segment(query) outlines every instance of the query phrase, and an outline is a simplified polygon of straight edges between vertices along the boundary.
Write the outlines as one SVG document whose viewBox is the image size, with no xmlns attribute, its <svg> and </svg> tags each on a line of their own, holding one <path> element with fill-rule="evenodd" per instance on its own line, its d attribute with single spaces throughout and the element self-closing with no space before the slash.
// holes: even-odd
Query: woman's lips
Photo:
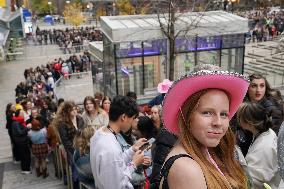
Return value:
<svg viewBox="0 0 284 189">
<path fill-rule="evenodd" d="M 222 132 L 216 131 L 210 131 L 209 133 L 208 131 L 208 136 L 212 138 L 217 138 L 215 137 L 219 138 L 222 134 Z"/>
<path fill-rule="evenodd" d="M 261 97 L 261 94 L 255 94 L 256 97 Z"/>
</svg>

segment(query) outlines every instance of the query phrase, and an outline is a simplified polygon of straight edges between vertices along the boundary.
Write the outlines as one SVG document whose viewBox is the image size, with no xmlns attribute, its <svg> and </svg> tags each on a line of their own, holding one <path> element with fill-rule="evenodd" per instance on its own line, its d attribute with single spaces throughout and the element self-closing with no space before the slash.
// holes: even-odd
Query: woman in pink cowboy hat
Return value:
<svg viewBox="0 0 284 189">
<path fill-rule="evenodd" d="M 152 107 L 156 105 L 160 105 L 162 102 L 164 98 L 164 97 L 168 90 L 171 86 L 173 82 L 168 79 L 164 79 L 163 82 L 159 83 L 157 87 L 157 91 L 162 94 L 160 94 L 151 100 L 148 104 L 149 107 Z"/>
<path fill-rule="evenodd" d="M 191 188 L 196 189 L 247 189 L 247 179 L 240 165 L 234 157 L 235 138 L 229 126 L 229 121 L 236 112 L 244 97 L 247 91 L 249 84 L 248 80 L 240 74 L 221 71 L 213 71 L 203 70 L 185 76 L 174 82 L 164 98 L 163 105 L 163 112 L 162 116 L 165 128 L 169 131 L 179 136 L 178 141 L 168 155 L 161 171 L 162 178 L 160 184 L 160 189 L 172 188 L 185 189 Z"/>
</svg>

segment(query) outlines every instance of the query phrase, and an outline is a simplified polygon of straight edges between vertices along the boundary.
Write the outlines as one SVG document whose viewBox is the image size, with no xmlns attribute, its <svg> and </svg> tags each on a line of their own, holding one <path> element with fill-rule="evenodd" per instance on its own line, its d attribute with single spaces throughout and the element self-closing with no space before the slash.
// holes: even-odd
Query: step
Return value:
<svg viewBox="0 0 284 189">
<path fill-rule="evenodd" d="M 279 60 L 278 59 L 274 59 L 271 57 L 267 58 L 264 58 L 264 60 L 271 62 L 279 62 Z"/>
<path fill-rule="evenodd" d="M 246 54 L 252 57 L 254 57 L 261 58 L 265 56 L 266 55 L 255 54 L 257 53 L 252 53 L 248 52 L 250 53 Z"/>
<path fill-rule="evenodd" d="M 267 62 L 267 61 L 262 60 L 258 60 L 256 61 L 250 61 L 249 63 L 250 65 L 254 65 L 258 67 L 264 67 L 269 70 L 271 69 L 272 70 L 276 69 L 277 70 L 284 70 L 284 69 L 283 66 L 275 65 Z M 282 67 L 283 69 L 281 69 Z"/>
<path fill-rule="evenodd" d="M 249 67 L 246 67 L 245 65 L 244 69 L 244 73 L 248 75 L 250 75 L 254 73 L 255 71 L 256 70 Z"/>
<path fill-rule="evenodd" d="M 245 57 L 246 58 L 256 59 L 260 57 L 256 57 L 252 55 L 248 54 L 246 54 Z"/>
<path fill-rule="evenodd" d="M 253 67 L 257 69 L 255 70 L 261 70 L 265 72 L 263 73 L 272 73 L 276 74 L 283 75 L 283 71 L 279 71 L 276 69 L 270 68 L 272 67 L 267 66 L 262 63 L 256 62 L 249 62 L 252 64 L 250 64 L 253 69 Z"/>
<path fill-rule="evenodd" d="M 276 69 L 280 68 L 284 68 L 284 64 L 281 63 L 283 62 L 277 62 L 262 60 L 257 60 L 257 62 L 264 63 L 266 67 L 270 65 L 271 67 L 275 67 Z"/>
<path fill-rule="evenodd" d="M 245 65 L 244 68 L 244 73 L 247 73 L 245 74 L 250 75 L 254 73 L 259 73 L 263 75 L 265 75 L 267 74 L 259 70 L 256 70 L 254 66 Z"/>
<path fill-rule="evenodd" d="M 54 181 L 47 182 L 41 181 L 40 180 L 37 184 L 23 185 L 17 187 L 14 187 L 14 189 L 65 189 L 66 187 L 63 183 L 62 181 L 58 180 Z"/>
<path fill-rule="evenodd" d="M 272 56 L 271 58 L 278 61 L 284 61 L 284 56 L 280 57 L 276 56 Z"/>
</svg>

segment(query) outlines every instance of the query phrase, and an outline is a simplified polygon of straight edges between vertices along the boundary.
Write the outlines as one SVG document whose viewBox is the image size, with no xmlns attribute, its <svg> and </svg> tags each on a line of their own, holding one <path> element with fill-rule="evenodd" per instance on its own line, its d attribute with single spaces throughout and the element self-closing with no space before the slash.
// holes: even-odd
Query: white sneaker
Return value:
<svg viewBox="0 0 284 189">
<path fill-rule="evenodd" d="M 33 172 L 29 171 L 22 171 L 21 174 L 31 174 Z"/>
</svg>

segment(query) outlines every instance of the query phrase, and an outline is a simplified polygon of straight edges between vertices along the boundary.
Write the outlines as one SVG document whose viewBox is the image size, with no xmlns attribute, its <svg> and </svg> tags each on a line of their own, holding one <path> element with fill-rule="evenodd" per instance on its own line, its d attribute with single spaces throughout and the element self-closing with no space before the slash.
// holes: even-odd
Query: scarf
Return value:
<svg viewBox="0 0 284 189">
<path fill-rule="evenodd" d="M 17 116 L 13 116 L 12 120 L 15 121 L 19 122 L 19 123 L 25 127 L 26 127 L 26 124 L 24 120 L 24 117 L 20 116 L 15 117 Z"/>
</svg>

